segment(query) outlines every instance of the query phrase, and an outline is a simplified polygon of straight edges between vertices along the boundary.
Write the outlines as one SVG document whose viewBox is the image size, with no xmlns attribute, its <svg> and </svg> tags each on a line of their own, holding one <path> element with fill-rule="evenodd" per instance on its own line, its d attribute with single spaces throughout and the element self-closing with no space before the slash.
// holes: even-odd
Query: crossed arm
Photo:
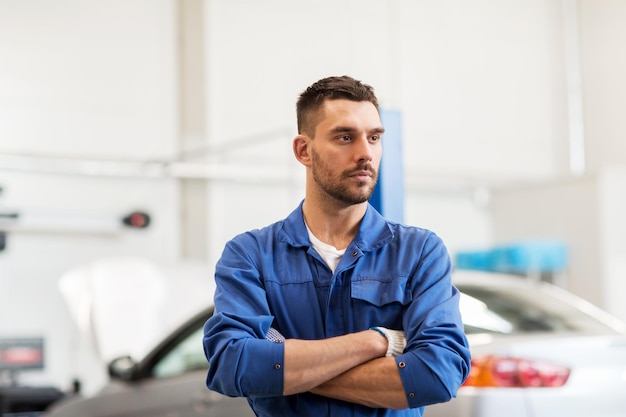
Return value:
<svg viewBox="0 0 626 417">
<path fill-rule="evenodd" d="M 398 409 L 408 408 L 408 404 L 402 382 L 394 358 L 385 356 L 387 349 L 387 340 L 376 331 L 368 330 L 360 332 L 321 340 L 305 340 L 289 339 L 285 341 L 284 352 L 284 396 L 309 391 L 319 395 L 360 404 L 370 407 L 380 407 Z"/>
</svg>

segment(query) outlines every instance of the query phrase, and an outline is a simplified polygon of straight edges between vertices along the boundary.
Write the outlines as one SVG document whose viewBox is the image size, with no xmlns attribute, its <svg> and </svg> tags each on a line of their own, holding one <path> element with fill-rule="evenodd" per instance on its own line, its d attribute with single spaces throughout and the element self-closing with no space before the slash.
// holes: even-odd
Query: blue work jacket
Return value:
<svg viewBox="0 0 626 417">
<path fill-rule="evenodd" d="M 431 231 L 387 221 L 370 205 L 367 209 L 358 231 L 333 273 L 312 246 L 308 237 L 301 205 L 286 218 L 263 229 L 242 233 L 227 243 L 216 268 L 215 315 L 205 323 L 203 346 L 210 365 L 207 377 L 207 387 L 230 396 L 246 396 L 258 416 L 421 416 L 425 405 L 447 401 L 453 397 L 469 372 L 470 356 L 459 311 L 459 291 L 452 285 L 450 257 L 440 238 Z M 271 326 L 288 338 L 314 340 L 362 331 L 377 326 L 406 331 L 407 343 L 404 353 L 395 357 L 410 409 L 396 410 L 372 408 L 307 393 L 283 396 L 283 373 L 284 345 L 264 340 Z"/>
</svg>

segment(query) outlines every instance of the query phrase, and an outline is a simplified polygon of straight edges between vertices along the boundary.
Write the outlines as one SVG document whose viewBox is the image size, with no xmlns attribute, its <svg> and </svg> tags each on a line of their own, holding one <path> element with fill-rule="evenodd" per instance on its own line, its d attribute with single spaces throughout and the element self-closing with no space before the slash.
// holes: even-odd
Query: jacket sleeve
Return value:
<svg viewBox="0 0 626 417">
<path fill-rule="evenodd" d="M 422 255 L 414 275 L 410 281 L 412 300 L 405 312 L 403 319 L 403 326 L 407 339 L 405 353 L 395 358 L 411 409 L 436 403 L 445 402 L 456 396 L 457 390 L 468 376 L 470 367 L 470 354 L 467 340 L 464 333 L 459 307 L 460 292 L 453 286 L 451 279 L 451 263 L 447 250 L 439 238 L 434 234 L 430 234 L 423 244 Z"/>
<path fill-rule="evenodd" d="M 266 340 L 265 336 L 272 324 L 273 318 L 269 310 L 259 270 L 251 254 L 257 252 L 253 238 L 249 235 L 241 235 L 227 243 L 221 258 L 216 265 L 215 278 L 217 287 L 215 295 L 215 313 L 206 323 L 204 327 L 203 348 L 209 363 L 207 378 L 207 387 L 228 396 L 265 397 L 282 395 L 283 387 L 283 373 L 284 345 Z"/>
</svg>

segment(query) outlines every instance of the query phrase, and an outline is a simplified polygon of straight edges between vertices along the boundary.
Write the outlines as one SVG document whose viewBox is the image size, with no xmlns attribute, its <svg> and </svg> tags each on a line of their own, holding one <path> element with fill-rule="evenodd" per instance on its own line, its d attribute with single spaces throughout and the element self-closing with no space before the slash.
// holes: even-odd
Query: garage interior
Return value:
<svg viewBox="0 0 626 417">
<path fill-rule="evenodd" d="M 434 230 L 445 242 L 453 258 L 459 254 L 538 242 L 557 242 L 567 249 L 567 263 L 550 280 L 626 322 L 626 261 L 626 117 L 626 54 L 626 3 L 618 0 L 508 0 L 504 1 L 324 0 L 313 2 L 277 0 L 0 0 L 0 341 L 17 339 L 40 346 L 45 358 L 28 370 L 0 369 L 0 386 L 42 386 L 93 394 L 108 380 L 105 364 L 125 349 L 141 354 L 153 339 L 211 300 L 204 290 L 226 241 L 236 234 L 285 218 L 304 197 L 304 174 L 291 152 L 291 139 L 296 135 L 295 100 L 303 88 L 323 76 L 347 74 L 374 86 L 383 108 L 399 116 L 402 184 L 400 221 Z M 102 332 L 117 331 L 123 343 L 96 341 L 87 332 L 96 316 L 111 321 L 99 324 Z M 111 328 L 123 318 L 124 308 L 138 303 L 142 305 L 124 329 Z"/>
</svg>

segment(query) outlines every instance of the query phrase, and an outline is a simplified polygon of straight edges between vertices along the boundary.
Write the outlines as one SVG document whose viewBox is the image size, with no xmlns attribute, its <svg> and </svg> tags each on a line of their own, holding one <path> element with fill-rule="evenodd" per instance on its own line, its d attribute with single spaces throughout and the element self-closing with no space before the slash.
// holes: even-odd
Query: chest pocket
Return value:
<svg viewBox="0 0 626 417">
<path fill-rule="evenodd" d="M 353 280 L 351 283 L 351 298 L 362 300 L 379 307 L 394 303 L 398 303 L 402 305 L 408 304 L 412 299 L 412 295 L 407 286 L 408 277 L 399 277 L 395 278 L 380 280 L 368 278 L 368 279 Z"/>
</svg>

